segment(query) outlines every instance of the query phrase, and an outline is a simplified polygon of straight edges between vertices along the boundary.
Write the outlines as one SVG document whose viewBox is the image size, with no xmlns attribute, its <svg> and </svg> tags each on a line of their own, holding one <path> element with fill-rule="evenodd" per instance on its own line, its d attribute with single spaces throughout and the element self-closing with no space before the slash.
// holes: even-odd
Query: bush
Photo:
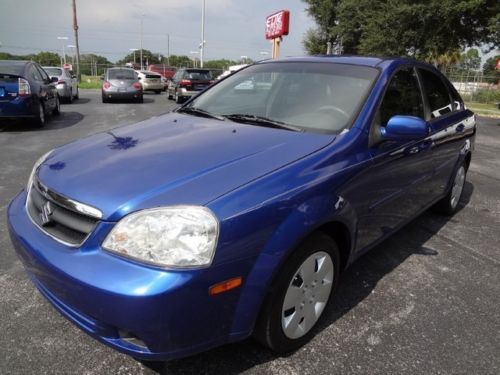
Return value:
<svg viewBox="0 0 500 375">
<path fill-rule="evenodd" d="M 463 99 L 466 101 L 472 101 L 480 103 L 500 103 L 500 89 L 491 88 L 489 89 L 481 89 L 471 94 L 463 95 Z"/>
</svg>

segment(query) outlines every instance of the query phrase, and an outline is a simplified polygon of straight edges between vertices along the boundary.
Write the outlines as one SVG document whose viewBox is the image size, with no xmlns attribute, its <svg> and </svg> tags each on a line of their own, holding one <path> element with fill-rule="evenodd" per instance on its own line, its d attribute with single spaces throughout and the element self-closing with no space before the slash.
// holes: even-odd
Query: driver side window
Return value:
<svg viewBox="0 0 500 375">
<path fill-rule="evenodd" d="M 424 118 L 424 108 L 418 80 L 414 68 L 407 68 L 399 71 L 394 75 L 388 87 L 379 110 L 379 126 L 386 126 L 390 118 L 396 115 L 414 116 Z"/>
</svg>

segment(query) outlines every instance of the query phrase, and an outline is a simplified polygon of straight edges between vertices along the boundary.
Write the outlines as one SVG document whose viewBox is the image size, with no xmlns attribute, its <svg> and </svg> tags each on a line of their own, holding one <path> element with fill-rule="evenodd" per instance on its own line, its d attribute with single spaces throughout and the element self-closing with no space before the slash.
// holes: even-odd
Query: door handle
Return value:
<svg viewBox="0 0 500 375">
<path fill-rule="evenodd" d="M 457 131 L 455 132 L 463 132 L 465 129 L 465 125 L 463 124 L 458 124 L 460 125 L 456 126 L 455 130 Z"/>
</svg>

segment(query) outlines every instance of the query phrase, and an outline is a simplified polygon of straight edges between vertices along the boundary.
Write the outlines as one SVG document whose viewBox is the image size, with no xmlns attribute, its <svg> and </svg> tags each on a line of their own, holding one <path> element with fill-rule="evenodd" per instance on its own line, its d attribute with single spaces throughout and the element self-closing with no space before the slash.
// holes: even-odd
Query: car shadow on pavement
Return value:
<svg viewBox="0 0 500 375">
<path fill-rule="evenodd" d="M 92 101 L 92 99 L 88 98 L 80 98 L 82 97 L 79 98 L 74 100 L 72 104 L 86 104 Z"/>
<path fill-rule="evenodd" d="M 377 286 L 378 282 L 413 255 L 422 256 L 438 256 L 439 250 L 425 248 L 425 243 L 453 218 L 439 215 L 429 211 L 424 213 L 386 240 L 364 255 L 348 268 L 342 277 L 336 297 L 325 311 L 323 317 L 314 333 L 317 334 L 334 323 L 359 304 L 373 292 Z M 159 374 L 237 374 L 256 366 L 276 359 L 281 357 L 261 346 L 252 339 L 247 339 L 241 342 L 230 344 L 187 358 L 165 362 L 154 362 L 140 361 L 143 365 Z M 468 204 L 474 188 L 470 182 L 466 182 L 461 200 L 459 204 L 458 212 Z"/>
<path fill-rule="evenodd" d="M 84 117 L 81 113 L 77 112 L 66 111 L 62 110 L 59 116 L 53 116 L 47 117 L 47 121 L 43 127 L 40 127 L 33 123 L 29 121 L 16 121 L 5 124 L 2 130 L 5 132 L 20 132 L 43 131 L 61 129 L 71 127 L 77 124 L 82 121 Z"/>
</svg>

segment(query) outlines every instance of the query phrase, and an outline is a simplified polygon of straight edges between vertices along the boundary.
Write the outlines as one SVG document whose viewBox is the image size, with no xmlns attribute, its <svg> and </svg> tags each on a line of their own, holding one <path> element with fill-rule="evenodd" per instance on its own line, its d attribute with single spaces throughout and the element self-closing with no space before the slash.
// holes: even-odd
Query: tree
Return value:
<svg viewBox="0 0 500 375">
<path fill-rule="evenodd" d="M 302 0 L 307 4 L 306 9 L 315 20 L 319 31 L 306 34 L 305 45 L 309 53 L 315 53 L 318 40 L 330 39 L 337 44 L 342 44 L 344 52 L 371 55 L 383 55 L 412 56 L 438 64 L 437 58 L 454 52 L 468 46 L 485 44 L 498 45 L 500 41 L 498 27 L 500 4 L 497 0 L 428 0 L 424 2 L 416 2 L 409 0 L 382 0 L 374 2 L 367 0 Z"/>
<path fill-rule="evenodd" d="M 478 50 L 474 48 L 471 48 L 465 53 L 460 56 L 460 67 L 465 70 L 469 70 L 468 71 L 472 70 L 476 71 L 479 70 L 481 63 L 481 58 Z"/>
<path fill-rule="evenodd" d="M 193 66 L 193 61 L 190 57 L 185 55 L 179 56 L 175 55 L 171 55 L 169 59 L 170 61 L 170 65 L 176 67 L 189 67 Z"/>
<path fill-rule="evenodd" d="M 497 55 L 488 59 L 487 59 L 483 67 L 483 74 L 486 81 L 493 84 L 498 84 L 500 80 L 500 71 L 496 69 L 496 64 L 499 59 L 500 59 L 500 55 Z"/>
<path fill-rule="evenodd" d="M 160 64 L 163 59 L 162 55 L 158 53 L 154 53 L 148 50 L 144 49 L 142 51 L 143 61 L 144 68 L 151 64 Z M 121 60 L 117 61 L 117 65 L 124 65 L 127 63 L 134 63 L 134 52 L 131 52 L 123 58 Z M 136 50 L 135 55 L 136 63 L 140 65 L 140 50 Z"/>
<path fill-rule="evenodd" d="M 46 66 L 60 66 L 61 62 L 61 58 L 59 54 L 51 52 L 39 52 L 39 53 L 33 56 L 32 60 L 35 61 L 41 65 Z"/>
<path fill-rule="evenodd" d="M 92 54 L 84 54 L 80 56 L 80 68 L 81 74 L 95 76 L 103 74 L 106 68 L 113 66 L 113 65 L 106 57 L 98 55 Z"/>
</svg>

